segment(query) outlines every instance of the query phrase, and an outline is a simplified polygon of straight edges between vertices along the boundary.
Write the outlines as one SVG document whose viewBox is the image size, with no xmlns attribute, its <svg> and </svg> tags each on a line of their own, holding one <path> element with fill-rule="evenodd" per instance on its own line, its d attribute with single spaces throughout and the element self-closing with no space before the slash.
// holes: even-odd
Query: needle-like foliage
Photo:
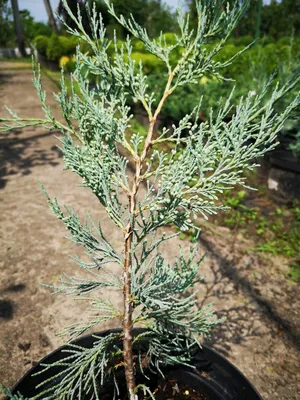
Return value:
<svg viewBox="0 0 300 400">
<path fill-rule="evenodd" d="M 276 146 L 276 136 L 293 111 L 300 106 L 300 94 L 296 96 L 281 114 L 275 113 L 274 104 L 299 83 L 299 76 L 294 76 L 283 86 L 278 86 L 269 94 L 272 77 L 255 97 L 247 95 L 234 105 L 230 98 L 220 100 L 218 109 L 212 110 L 207 121 L 199 122 L 201 102 L 173 128 L 155 132 L 155 124 L 166 100 L 180 86 L 189 83 L 198 84 L 202 75 L 210 75 L 223 80 L 222 72 L 241 52 L 222 63 L 214 61 L 214 57 L 222 48 L 246 9 L 249 1 L 237 2 L 231 9 L 225 0 L 195 0 L 199 23 L 195 31 L 190 30 L 188 16 L 178 9 L 179 34 L 174 44 L 168 45 L 163 34 L 157 39 L 150 39 L 146 30 L 137 23 L 133 16 L 128 20 L 116 14 L 113 5 L 106 0 L 108 10 L 129 32 L 126 43 L 119 49 L 116 37 L 112 43 L 107 40 L 101 15 L 96 14 L 96 8 L 88 9 L 91 34 L 86 33 L 80 13 L 74 16 L 66 1 L 62 1 L 74 24 L 74 28 L 67 27 L 70 34 L 87 43 L 92 50 L 92 54 L 82 53 L 79 44 L 76 54 L 76 68 L 71 77 L 71 91 L 67 92 L 63 70 L 61 78 L 61 90 L 55 97 L 60 106 L 64 122 L 55 119 L 46 101 L 46 94 L 42 87 L 40 69 L 34 65 L 34 83 L 45 114 L 45 119 L 22 118 L 10 110 L 11 118 L 1 118 L 2 130 L 7 131 L 28 126 L 41 125 L 48 129 L 61 131 L 60 146 L 66 167 L 80 176 L 84 185 L 90 189 L 115 225 L 123 233 L 125 250 L 121 255 L 104 236 L 100 222 L 96 223 L 89 217 L 83 222 L 73 208 L 62 207 L 43 190 L 54 213 L 64 223 L 72 241 L 85 248 L 89 263 L 74 256 L 78 266 L 87 274 L 85 278 L 63 275 L 56 286 L 51 286 L 55 292 L 89 302 L 88 316 L 76 324 L 66 327 L 62 333 L 74 338 L 105 321 L 117 318 L 123 325 L 123 332 L 97 338 L 92 348 L 88 349 L 69 344 L 65 358 L 45 368 L 58 372 L 41 385 L 41 391 L 32 399 L 96 399 L 100 399 L 101 388 L 109 378 L 115 382 L 115 399 L 119 398 L 117 377 L 113 365 L 120 365 L 124 370 L 130 400 L 137 400 L 137 395 L 154 398 L 149 388 L 135 381 L 135 370 L 140 369 L 146 376 L 149 371 L 163 374 L 163 369 L 169 365 L 183 364 L 192 366 L 192 358 L 200 336 L 209 336 L 214 326 L 220 322 L 213 315 L 209 305 L 202 309 L 198 307 L 195 285 L 203 280 L 199 274 L 202 259 L 198 260 L 196 248 L 192 248 L 187 257 L 182 250 L 173 265 L 167 262 L 160 252 L 160 244 L 177 235 L 162 233 L 157 229 L 174 224 L 181 230 L 196 228 L 195 219 L 200 215 L 206 217 L 226 208 L 219 203 L 219 194 L 237 185 L 246 186 L 243 171 L 255 168 L 259 158 Z M 137 64 L 132 57 L 131 37 L 143 42 L 147 50 L 165 64 L 166 86 L 157 108 L 152 107 L 155 93 L 149 93 L 146 75 L 142 63 Z M 132 99 L 142 104 L 150 120 L 146 138 L 141 132 L 132 132 L 130 103 Z M 118 310 L 111 302 L 101 299 L 102 290 L 118 290 L 124 298 L 124 309 Z M 137 324 L 146 330 L 132 338 L 132 327 Z M 212 51 L 204 46 L 213 39 L 218 39 Z M 173 52 L 179 48 L 181 57 L 174 63 Z M 13 400 L 23 398 L 6 391 Z M 134 174 L 130 172 L 129 163 L 134 164 Z M 121 266 L 123 270 L 121 277 L 116 271 Z M 138 344 L 147 342 L 142 351 Z M 169 151 L 162 144 L 170 144 Z M 140 188 L 143 183 L 145 190 L 141 193 Z M 90 85 L 91 77 L 96 84 Z"/>
</svg>

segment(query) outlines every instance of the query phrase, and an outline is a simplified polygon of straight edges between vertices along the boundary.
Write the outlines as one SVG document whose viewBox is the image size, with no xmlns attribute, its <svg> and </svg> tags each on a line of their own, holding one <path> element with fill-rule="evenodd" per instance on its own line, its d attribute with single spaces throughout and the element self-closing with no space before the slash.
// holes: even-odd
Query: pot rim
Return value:
<svg viewBox="0 0 300 400">
<path fill-rule="evenodd" d="M 12 393 L 18 393 L 17 388 L 27 377 L 33 373 L 35 369 L 46 361 L 46 359 L 58 352 L 65 349 L 69 344 L 77 344 L 77 342 L 90 338 L 95 338 L 101 336 L 105 336 L 111 333 L 122 332 L 122 328 L 113 328 L 80 336 L 74 340 L 67 343 L 59 347 L 45 355 L 39 362 L 30 368 L 17 382 L 12 389 Z M 236 374 L 240 378 L 238 379 L 243 379 L 257 397 L 256 396 L 257 400 L 263 400 L 261 396 L 253 385 L 245 375 L 230 361 L 216 350 L 204 344 L 200 344 L 200 347 L 203 351 L 205 356 L 208 356 L 209 361 L 212 361 L 212 363 L 220 363 L 224 365 Z M 192 373 L 193 375 L 198 376 L 192 369 L 185 366 L 177 366 L 181 368 Z M 139 331 L 144 331 L 147 329 L 138 327 L 133 329 L 133 333 Z M 211 360 L 211 355 L 214 360 Z"/>
</svg>

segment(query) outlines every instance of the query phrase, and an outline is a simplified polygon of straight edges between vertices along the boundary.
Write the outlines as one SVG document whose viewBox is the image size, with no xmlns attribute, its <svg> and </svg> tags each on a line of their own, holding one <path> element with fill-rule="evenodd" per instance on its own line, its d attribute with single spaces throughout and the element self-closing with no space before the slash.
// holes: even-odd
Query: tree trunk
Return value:
<svg viewBox="0 0 300 400">
<path fill-rule="evenodd" d="M 18 2 L 18 0 L 11 0 L 12 10 L 13 10 L 14 24 L 15 31 L 17 39 L 18 47 L 20 54 L 24 57 L 26 56 L 25 45 L 24 35 L 23 30 L 22 23 L 19 11 Z"/>
<path fill-rule="evenodd" d="M 262 6 L 263 2 L 262 0 L 258 0 L 257 9 L 256 23 L 255 34 L 255 40 L 256 40 L 260 37 L 261 19 Z M 257 43 L 256 41 L 255 46 Z"/>
<path fill-rule="evenodd" d="M 56 21 L 54 17 L 53 11 L 50 2 L 50 0 L 44 0 L 45 7 L 48 15 L 48 18 L 50 25 L 55 32 L 58 33 L 58 29 Z"/>
</svg>

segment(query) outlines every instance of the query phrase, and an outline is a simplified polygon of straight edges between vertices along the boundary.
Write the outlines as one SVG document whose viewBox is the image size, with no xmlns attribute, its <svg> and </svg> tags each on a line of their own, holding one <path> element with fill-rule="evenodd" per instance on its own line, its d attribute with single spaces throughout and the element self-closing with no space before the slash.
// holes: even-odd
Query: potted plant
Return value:
<svg viewBox="0 0 300 400">
<path fill-rule="evenodd" d="M 39 125 L 62 132 L 61 147 L 66 168 L 76 172 L 97 197 L 124 239 L 124 251 L 120 254 L 104 236 L 100 223 L 81 222 L 74 209 L 63 208 L 43 190 L 54 213 L 66 226 L 73 241 L 86 249 L 90 262 L 75 258 L 78 264 L 86 273 L 86 278 L 62 277 L 56 292 L 84 297 L 92 303 L 92 316 L 66 328 L 73 342 L 49 355 L 23 378 L 12 391 L 4 390 L 10 399 L 129 399 L 170 399 L 170 391 L 174 399 L 260 399 L 259 395 L 246 379 L 227 361 L 209 349 L 200 345 L 198 338 L 208 336 L 218 321 L 208 306 L 199 310 L 194 288 L 201 280 L 198 271 L 202 260 L 196 260 L 196 245 L 187 256 L 181 251 L 173 265 L 167 264 L 159 250 L 161 243 L 172 239 L 176 234 L 167 235 L 159 229 L 173 224 L 180 230 L 197 229 L 194 223 L 199 214 L 206 217 L 224 209 L 218 202 L 218 195 L 225 189 L 238 185 L 245 186 L 244 170 L 251 170 L 256 167 L 254 160 L 276 147 L 276 135 L 289 115 L 300 103 L 299 94 L 281 114 L 276 114 L 273 105 L 300 81 L 295 77 L 282 87 L 277 86 L 267 102 L 263 102 L 272 81 L 267 82 L 258 95 L 241 98 L 234 111 L 230 99 L 220 100 L 219 109 L 212 112 L 208 121 L 199 122 L 201 102 L 170 131 L 155 132 L 155 124 L 167 98 L 181 85 L 198 82 L 205 73 L 222 80 L 221 69 L 241 53 L 224 63 L 214 62 L 213 56 L 219 52 L 242 15 L 247 4 L 237 4 L 231 9 L 222 1 L 196 2 L 198 26 L 196 31 L 190 31 L 187 17 L 179 9 L 178 20 L 180 32 L 175 44 L 167 45 L 162 34 L 158 40 L 151 40 L 144 29 L 132 18 L 128 20 L 116 15 L 112 4 L 107 3 L 108 10 L 131 35 L 144 43 L 148 51 L 166 64 L 167 83 L 157 109 L 152 108 L 153 94 L 147 92 L 147 79 L 141 63 L 137 65 L 131 58 L 130 37 L 120 50 L 115 39 L 115 56 L 108 56 L 109 45 L 101 18 L 94 9 L 89 13 L 91 34 L 86 33 L 79 13 L 75 17 L 64 0 L 64 6 L 77 27 L 68 28 L 69 32 L 92 48 L 94 54 L 90 56 L 77 49 L 75 70 L 72 76 L 72 91 L 68 94 L 62 70 L 61 92 L 55 96 L 60 105 L 65 122 L 55 119 L 46 103 L 46 96 L 42 89 L 40 71 L 34 68 L 34 82 L 45 113 L 45 119 L 22 118 L 11 111 L 11 118 L 1 118 L 4 130 Z M 149 120 L 147 135 L 129 132 L 131 117 L 127 101 L 130 96 L 146 109 Z M 76 337 L 112 318 L 119 318 L 123 328 L 84 337 Z M 117 289 L 123 297 L 124 308 L 118 311 L 111 302 L 101 299 L 101 290 Z M 212 50 L 205 50 L 205 44 L 216 36 L 218 40 Z M 91 75 L 97 76 L 98 84 L 91 89 L 88 82 Z M 178 61 L 171 57 L 173 50 L 180 48 Z M 133 166 L 134 174 L 129 173 L 128 162 Z M 126 194 L 127 202 L 121 201 L 121 193 Z M 78 85 L 80 93 L 75 93 L 74 82 Z"/>
</svg>

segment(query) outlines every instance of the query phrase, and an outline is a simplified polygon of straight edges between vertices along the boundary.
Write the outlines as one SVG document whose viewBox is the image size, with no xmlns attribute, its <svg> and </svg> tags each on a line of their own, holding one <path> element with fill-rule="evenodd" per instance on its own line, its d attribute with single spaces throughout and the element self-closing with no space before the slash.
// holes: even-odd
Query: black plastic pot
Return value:
<svg viewBox="0 0 300 400">
<path fill-rule="evenodd" d="M 212 349 L 203 345 L 203 349 L 198 351 L 194 358 L 193 362 L 197 369 L 182 367 L 171 368 L 166 371 L 166 375 L 168 379 L 176 380 L 179 384 L 183 384 L 191 389 L 201 391 L 205 396 L 205 400 L 263 400 L 255 389 L 242 373 L 232 364 L 222 356 Z M 29 371 L 24 376 L 15 386 L 13 390 L 14 395 L 19 391 L 25 398 L 34 396 L 38 394 L 38 390 L 35 389 L 37 385 L 57 372 L 54 368 L 36 376 L 32 376 L 44 368 L 40 365 L 44 363 L 50 364 L 58 360 L 66 357 L 66 353 L 61 351 L 67 347 L 63 346 L 48 355 Z M 73 343 L 83 347 L 90 348 L 97 339 L 93 335 L 88 335 L 75 340 Z M 94 335 L 100 336 L 104 336 L 120 330 L 107 330 Z M 134 329 L 134 335 L 140 333 L 142 329 Z"/>
<path fill-rule="evenodd" d="M 298 159 L 293 155 L 292 151 L 286 150 L 275 150 L 271 153 L 270 157 L 270 161 L 271 165 L 284 170 L 292 172 L 298 174 L 300 174 L 300 163 Z"/>
</svg>

